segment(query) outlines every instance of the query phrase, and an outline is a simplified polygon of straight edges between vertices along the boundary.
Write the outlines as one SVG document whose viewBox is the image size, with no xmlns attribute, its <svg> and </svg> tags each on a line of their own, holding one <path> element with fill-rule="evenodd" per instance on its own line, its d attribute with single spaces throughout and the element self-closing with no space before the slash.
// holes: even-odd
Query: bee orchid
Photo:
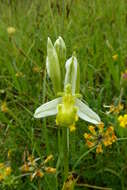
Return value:
<svg viewBox="0 0 127 190">
<path fill-rule="evenodd" d="M 72 57 L 67 60 L 65 66 L 66 71 L 64 83 L 64 92 L 58 93 L 58 90 L 57 93 L 60 97 L 57 98 L 42 105 L 36 109 L 34 116 L 36 118 L 43 118 L 49 116 L 56 115 L 56 124 L 62 126 L 66 126 L 70 128 L 75 125 L 76 121 L 80 118 L 88 122 L 95 124 L 99 124 L 101 121 L 99 116 L 90 108 L 84 103 L 80 100 L 81 96 L 79 93 L 80 83 L 80 76 L 79 65 L 76 57 L 73 53 Z M 51 42 L 48 38 L 48 59 L 48 63 L 46 64 L 48 73 L 52 81 L 53 79 L 53 86 L 61 86 L 57 84 L 59 83 L 60 84 L 58 80 L 61 77 L 58 77 L 58 73 L 54 70 L 53 65 L 54 63 L 54 67 L 60 67 L 58 64 L 59 62 L 57 54 L 52 44 L 51 46 Z M 52 57 L 55 56 L 56 58 L 56 64 L 54 60 Z M 57 80 L 55 85 L 55 82 L 56 78 Z M 50 48 L 50 53 L 49 50 L 49 46 Z M 54 55 L 49 55 L 52 54 Z M 59 71 L 60 73 L 60 68 Z"/>
</svg>

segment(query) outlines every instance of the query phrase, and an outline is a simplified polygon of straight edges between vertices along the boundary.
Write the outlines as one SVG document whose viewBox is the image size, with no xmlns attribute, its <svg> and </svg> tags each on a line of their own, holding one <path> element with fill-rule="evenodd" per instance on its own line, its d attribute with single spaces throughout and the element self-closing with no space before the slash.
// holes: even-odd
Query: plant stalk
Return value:
<svg viewBox="0 0 127 190">
<path fill-rule="evenodd" d="M 68 176 L 69 168 L 69 164 L 68 159 L 69 161 L 69 156 L 68 141 L 68 133 L 67 132 L 68 128 L 67 127 L 63 127 L 62 132 L 63 132 L 62 137 L 63 135 L 63 160 L 64 174 L 64 181 L 66 181 Z"/>
</svg>

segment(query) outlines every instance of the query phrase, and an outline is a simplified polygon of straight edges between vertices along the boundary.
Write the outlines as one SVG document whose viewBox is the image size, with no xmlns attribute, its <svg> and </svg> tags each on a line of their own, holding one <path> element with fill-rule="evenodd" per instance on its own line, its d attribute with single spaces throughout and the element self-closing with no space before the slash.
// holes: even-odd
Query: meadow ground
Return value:
<svg viewBox="0 0 127 190">
<path fill-rule="evenodd" d="M 118 119 L 120 115 L 123 116 L 127 113 L 127 73 L 125 73 L 127 66 L 127 0 L 41 0 L 1 0 L 0 3 L 0 109 L 0 190 L 15 190 L 61 190 L 63 185 L 63 171 L 61 166 L 64 163 L 58 161 L 60 148 L 58 128 L 56 125 L 54 116 L 43 119 L 35 119 L 33 115 L 36 108 L 43 103 L 55 98 L 51 82 L 46 73 L 47 37 L 50 37 L 54 43 L 59 35 L 65 40 L 68 59 L 75 50 L 80 67 L 80 92 L 87 103 L 100 117 L 103 122 L 106 130 L 109 126 L 113 126 L 117 139 L 111 146 L 103 146 L 103 153 L 97 153 L 95 149 L 91 150 L 87 145 L 85 140 L 83 134 L 89 132 L 88 127 L 90 124 L 79 119 L 76 125 L 76 131 L 70 134 L 69 170 L 72 175 L 68 180 L 71 184 L 76 178 L 75 190 L 85 189 L 86 190 L 93 189 L 112 190 L 127 190 L 127 117 L 122 128 Z M 53 170 L 42 173 L 32 168 L 39 168 L 47 156 L 53 154 L 53 159 L 46 164 L 49 169 L 56 168 L 56 175 Z M 11 32 L 7 31 L 8 27 L 14 27 L 15 31 Z M 79 158 L 82 158 L 75 167 L 73 167 Z"/>
</svg>

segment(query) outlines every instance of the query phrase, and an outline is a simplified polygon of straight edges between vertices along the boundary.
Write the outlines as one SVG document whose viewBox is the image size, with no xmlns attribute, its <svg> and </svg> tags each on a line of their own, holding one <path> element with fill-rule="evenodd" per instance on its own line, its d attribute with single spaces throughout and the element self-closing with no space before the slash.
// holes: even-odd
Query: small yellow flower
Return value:
<svg viewBox="0 0 127 190">
<path fill-rule="evenodd" d="M 115 62 L 118 58 L 118 54 L 114 54 L 112 57 L 112 58 Z"/>
<path fill-rule="evenodd" d="M 112 105 L 111 104 L 110 109 L 108 113 L 117 113 L 118 114 L 122 109 L 123 111 L 124 105 L 120 103 L 116 106 Z"/>
<path fill-rule="evenodd" d="M 70 131 L 71 132 L 72 132 L 76 130 L 76 128 L 74 124 L 70 126 L 69 125 Z"/>
<path fill-rule="evenodd" d="M 10 166 L 8 167 L 6 167 L 5 171 L 5 175 L 8 176 L 10 175 L 12 170 Z"/>
<path fill-rule="evenodd" d="M 120 124 L 120 126 L 124 128 L 127 127 L 127 114 L 122 115 L 124 116 L 120 115 L 118 118 L 118 120 Z"/>
<path fill-rule="evenodd" d="M 96 131 L 94 126 L 89 126 L 88 128 L 91 133 L 91 134 L 86 133 L 85 132 L 84 137 L 86 141 L 87 146 L 90 148 L 96 145 L 97 145 L 96 152 L 97 153 L 101 153 L 103 152 L 102 145 L 107 146 L 113 145 L 111 144 L 117 140 L 117 139 L 115 135 L 113 126 L 109 126 L 106 130 L 105 132 L 104 129 L 104 123 L 100 123 L 97 128 L 97 129 Z"/>
<path fill-rule="evenodd" d="M 102 145 L 103 144 L 98 144 L 96 149 L 96 153 L 102 153 L 103 152 Z"/>
<path fill-rule="evenodd" d="M 41 170 L 37 170 L 36 176 L 41 178 L 45 175 L 44 174 Z"/>
<path fill-rule="evenodd" d="M 114 132 L 114 127 L 113 126 L 109 126 L 104 134 L 103 141 L 104 145 L 106 146 L 110 146 L 111 144 L 117 140 L 117 138 Z"/>
<path fill-rule="evenodd" d="M 18 72 L 14 75 L 18 78 L 19 78 L 23 76 L 23 73 L 22 72 Z"/>
<path fill-rule="evenodd" d="M 11 26 L 7 28 L 7 31 L 9 35 L 13 35 L 16 31 L 17 30 L 13 27 Z"/>
<path fill-rule="evenodd" d="M 102 133 L 104 129 L 104 123 L 102 122 L 98 125 L 99 133 Z"/>
<path fill-rule="evenodd" d="M 36 165 L 36 163 L 33 155 L 31 155 L 28 157 L 29 165 L 34 166 Z"/>
<path fill-rule="evenodd" d="M 4 163 L 0 163 L 0 169 L 5 167 L 5 164 Z"/>
<path fill-rule="evenodd" d="M 90 132 L 94 135 L 96 135 L 95 127 L 93 126 L 89 126 L 88 128 Z"/>
<path fill-rule="evenodd" d="M 1 111 L 5 113 L 9 111 L 8 110 L 7 103 L 4 101 L 1 106 Z"/>
<path fill-rule="evenodd" d="M 92 138 L 92 135 L 87 133 L 84 133 L 84 137 L 87 141 L 88 140 Z"/>
<path fill-rule="evenodd" d="M 111 145 L 112 144 L 112 140 L 109 136 L 105 136 L 105 139 L 103 141 L 104 145 L 107 146 Z"/>
<path fill-rule="evenodd" d="M 52 173 L 52 174 L 56 173 L 56 168 L 48 167 L 46 167 L 45 170 L 47 173 Z"/>
<path fill-rule="evenodd" d="M 39 169 L 37 170 L 33 173 L 30 175 L 30 179 L 31 181 L 36 177 L 40 177 L 41 179 L 44 175 L 44 173 Z"/>
<path fill-rule="evenodd" d="M 29 165 L 26 163 L 22 166 L 21 167 L 21 171 L 24 172 L 28 172 L 30 169 Z"/>
<path fill-rule="evenodd" d="M 69 175 L 66 181 L 67 182 L 64 182 L 62 189 L 63 190 L 74 190 L 75 184 L 77 180 L 77 179 L 74 178 L 73 175 L 70 175 L 70 177 Z"/>
<path fill-rule="evenodd" d="M 53 159 L 53 155 L 52 154 L 50 155 L 44 160 L 44 164 L 45 164 L 51 160 Z"/>
<path fill-rule="evenodd" d="M 86 142 L 89 148 L 93 147 L 94 145 L 95 147 L 95 143 L 88 140 Z"/>
</svg>

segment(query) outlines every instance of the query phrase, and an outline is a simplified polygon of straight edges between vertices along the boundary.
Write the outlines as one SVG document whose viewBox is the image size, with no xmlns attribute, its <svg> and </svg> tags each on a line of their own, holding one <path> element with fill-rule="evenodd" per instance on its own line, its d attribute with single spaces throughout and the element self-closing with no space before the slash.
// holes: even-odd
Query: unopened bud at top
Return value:
<svg viewBox="0 0 127 190">
<path fill-rule="evenodd" d="M 61 91 L 61 73 L 60 68 L 59 61 L 56 50 L 55 49 L 50 39 L 51 38 L 48 38 L 47 45 L 47 51 L 46 66 L 48 74 L 52 82 L 55 93 L 59 93 L 57 92 Z"/>
<path fill-rule="evenodd" d="M 61 70 L 62 78 L 64 81 L 65 73 L 65 68 L 64 64 L 65 66 L 66 56 L 66 46 L 64 41 L 62 37 L 59 36 L 59 37 L 54 44 L 54 46 L 56 50 L 58 57 Z"/>
<path fill-rule="evenodd" d="M 59 36 L 59 37 L 54 44 L 54 46 L 56 50 L 61 66 L 62 64 L 63 66 L 66 58 L 66 46 L 64 41 L 62 37 Z"/>
</svg>

